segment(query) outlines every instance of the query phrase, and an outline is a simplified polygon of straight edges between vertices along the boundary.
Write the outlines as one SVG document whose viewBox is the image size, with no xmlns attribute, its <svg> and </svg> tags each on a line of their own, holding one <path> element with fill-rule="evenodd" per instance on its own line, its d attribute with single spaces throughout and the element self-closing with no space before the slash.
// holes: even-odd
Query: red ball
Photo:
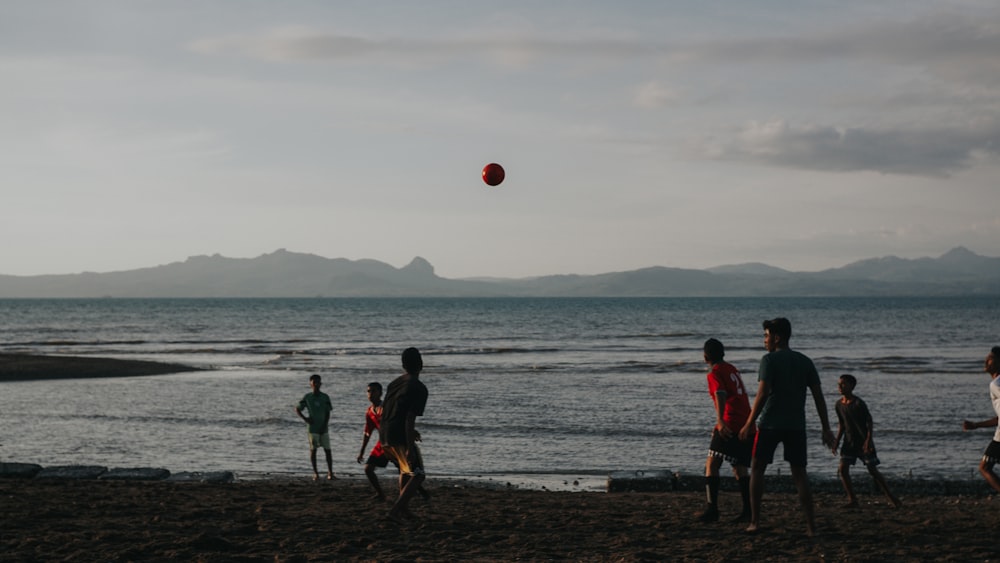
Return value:
<svg viewBox="0 0 1000 563">
<path fill-rule="evenodd" d="M 483 168 L 482 173 L 483 182 L 491 186 L 496 186 L 503 182 L 505 176 L 505 172 L 502 166 L 496 163 L 490 163 Z"/>
</svg>

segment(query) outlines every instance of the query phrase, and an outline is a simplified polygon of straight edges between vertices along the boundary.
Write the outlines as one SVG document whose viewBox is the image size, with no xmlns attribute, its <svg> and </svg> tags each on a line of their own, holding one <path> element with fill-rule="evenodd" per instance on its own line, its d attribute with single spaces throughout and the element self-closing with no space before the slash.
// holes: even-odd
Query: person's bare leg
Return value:
<svg viewBox="0 0 1000 563">
<path fill-rule="evenodd" d="M 807 473 L 805 466 L 793 466 L 791 468 L 792 477 L 796 487 L 806 522 L 806 534 L 811 537 L 816 534 L 813 501 Z"/>
<path fill-rule="evenodd" d="M 767 464 L 754 459 L 752 462 L 750 476 L 750 502 L 751 512 L 750 523 L 746 530 L 747 532 L 754 533 L 759 530 L 759 526 L 761 511 L 762 498 L 764 490 L 764 476 Z"/>
<path fill-rule="evenodd" d="M 310 458 L 311 464 L 313 471 L 313 480 L 318 480 L 319 476 L 318 477 L 317 458 L 317 453 L 316 449 L 310 449 Z"/>
<path fill-rule="evenodd" d="M 425 475 L 418 473 L 407 478 L 404 485 L 401 479 L 402 486 L 399 496 L 390 510 L 389 514 L 389 518 L 395 521 L 399 521 L 401 517 L 410 518 L 414 517 L 407 507 L 410 500 L 425 479 Z"/>
<path fill-rule="evenodd" d="M 1000 477 L 998 477 L 994 471 L 994 463 L 984 460 L 982 460 L 979 467 L 980 472 L 992 488 L 1000 493 Z"/>
<path fill-rule="evenodd" d="M 902 505 L 898 498 L 893 495 L 890 491 L 888 485 L 883 476 L 874 465 L 867 466 L 869 472 L 878 486 L 894 508 L 898 508 Z"/>
<path fill-rule="evenodd" d="M 742 507 L 740 515 L 736 519 L 737 522 L 749 522 L 751 517 L 750 498 L 750 477 L 747 467 L 737 465 L 733 467 L 733 473 L 739 487 L 741 496 Z"/>
<path fill-rule="evenodd" d="M 376 474 L 376 467 L 370 463 L 365 466 L 365 473 L 368 479 L 376 493 L 375 498 L 378 500 L 384 500 L 385 497 Z"/>
<path fill-rule="evenodd" d="M 838 469 L 838 476 L 839 476 L 847 495 L 848 503 L 843 507 L 848 508 L 854 508 L 858 507 L 857 499 L 853 488 L 853 484 L 850 475 L 850 465 L 843 460 L 841 460 Z"/>
<path fill-rule="evenodd" d="M 332 452 L 328 449 L 324 449 L 328 471 L 327 475 L 327 479 L 331 480 L 335 479 L 332 468 Z"/>
</svg>

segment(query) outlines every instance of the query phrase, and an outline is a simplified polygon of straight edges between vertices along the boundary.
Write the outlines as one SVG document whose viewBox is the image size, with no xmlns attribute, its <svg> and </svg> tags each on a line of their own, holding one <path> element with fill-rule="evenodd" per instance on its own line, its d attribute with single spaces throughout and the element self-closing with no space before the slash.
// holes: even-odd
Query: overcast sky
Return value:
<svg viewBox="0 0 1000 563">
<path fill-rule="evenodd" d="M 333 258 L 376 259 L 399 267 L 422 255 L 445 277 L 589 274 L 657 266 L 696 268 L 758 261 L 793 270 L 818 270 L 876 256 L 935 257 L 958 245 L 994 257 L 1000 244 L 1000 3 L 995 0 L 788 1 L 515 0 L 332 1 L 174 0 L 0 1 L 0 182 L 3 192 L 0 273 L 22 275 L 113 271 L 155 266 L 209 253 L 249 259 L 281 248 Z M 481 182 L 481 168 L 494 160 L 506 168 L 507 179 L 493 189 Z"/>
</svg>

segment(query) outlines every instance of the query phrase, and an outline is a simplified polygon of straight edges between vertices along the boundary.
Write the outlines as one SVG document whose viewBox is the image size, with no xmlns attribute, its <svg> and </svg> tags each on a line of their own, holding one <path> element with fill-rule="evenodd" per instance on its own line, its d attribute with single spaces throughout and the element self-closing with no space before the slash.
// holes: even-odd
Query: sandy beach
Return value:
<svg viewBox="0 0 1000 563">
<path fill-rule="evenodd" d="M 4 561 L 461 561 L 652 561 L 675 560 L 708 561 L 802 560 L 845 561 L 985 561 L 1000 558 L 1000 546 L 991 531 L 1000 524 L 1000 501 L 987 494 L 965 496 L 901 495 L 905 506 L 895 511 L 879 497 L 863 495 L 861 509 L 843 510 L 841 494 L 817 493 L 818 537 L 806 538 L 795 494 L 779 492 L 766 495 L 762 533 L 748 536 L 741 525 L 724 522 L 739 502 L 735 495 L 723 495 L 723 521 L 708 525 L 696 523 L 691 515 L 701 508 L 702 494 L 694 492 L 630 493 L 581 493 L 494 489 L 429 479 L 430 501 L 415 500 L 412 507 L 418 519 L 401 526 L 384 520 L 387 504 L 373 500 L 366 483 L 351 479 L 317 483 L 304 480 L 224 483 L 42 480 L 7 479 L 0 482 L 0 558 Z"/>
<path fill-rule="evenodd" d="M 389 505 L 374 500 L 366 482 L 356 477 L 315 483 L 309 479 L 267 479 L 222 483 L 21 477 L 0 477 L 0 561 L 412 561 L 676 561 L 790 561 L 983 561 L 1000 559 L 1000 544 L 991 533 L 1000 523 L 1000 502 L 980 479 L 958 482 L 890 482 L 904 506 L 893 510 L 882 497 L 868 493 L 869 482 L 864 474 L 855 475 L 862 506 L 856 510 L 843 510 L 844 497 L 836 482 L 815 483 L 818 537 L 806 538 L 797 499 L 787 477 L 770 475 L 760 534 L 746 535 L 744 525 L 726 522 L 735 514 L 739 500 L 730 483 L 722 495 L 723 520 L 713 525 L 698 524 L 693 517 L 704 501 L 698 476 L 688 476 L 672 491 L 603 493 L 534 490 L 437 478 L 432 473 L 427 483 L 432 500 L 415 499 L 412 507 L 417 519 L 401 526 L 384 519 Z M 160 373 L 178 366 L 112 360 L 10 355 L 0 355 L 0 380 Z M 382 480 L 387 493 L 394 494 L 394 483 L 389 478 Z"/>
</svg>

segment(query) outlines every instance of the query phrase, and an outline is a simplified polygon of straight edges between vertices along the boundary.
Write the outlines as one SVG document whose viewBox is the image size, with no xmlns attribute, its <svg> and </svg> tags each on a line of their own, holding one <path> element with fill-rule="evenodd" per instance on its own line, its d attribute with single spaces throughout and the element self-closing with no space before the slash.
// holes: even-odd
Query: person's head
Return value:
<svg viewBox="0 0 1000 563">
<path fill-rule="evenodd" d="M 764 321 L 763 326 L 765 334 L 764 341 L 765 348 L 770 352 L 787 347 L 791 334 L 791 322 L 786 318 L 780 317 L 773 319 Z"/>
<path fill-rule="evenodd" d="M 423 367 L 423 363 L 421 355 L 418 349 L 411 346 L 402 352 L 402 366 L 406 372 L 412 375 L 419 375 Z"/>
<path fill-rule="evenodd" d="M 382 385 L 378 382 L 370 382 L 367 387 L 367 394 L 369 399 L 372 404 L 376 404 L 380 402 L 383 391 Z"/>
<path fill-rule="evenodd" d="M 322 384 L 322 380 L 320 374 L 312 374 L 309 379 L 310 388 L 312 389 L 314 393 L 318 393 Z"/>
<path fill-rule="evenodd" d="M 704 358 L 707 363 L 714 364 L 723 360 L 725 353 L 723 344 L 718 340 L 714 338 L 706 340 L 703 347 Z"/>
<path fill-rule="evenodd" d="M 993 346 L 986 358 L 984 370 L 994 376 L 1000 373 L 1000 346 Z"/>
<path fill-rule="evenodd" d="M 845 396 L 852 394 L 857 384 L 856 378 L 850 374 L 842 374 L 838 381 L 838 389 L 841 394 Z"/>
</svg>

